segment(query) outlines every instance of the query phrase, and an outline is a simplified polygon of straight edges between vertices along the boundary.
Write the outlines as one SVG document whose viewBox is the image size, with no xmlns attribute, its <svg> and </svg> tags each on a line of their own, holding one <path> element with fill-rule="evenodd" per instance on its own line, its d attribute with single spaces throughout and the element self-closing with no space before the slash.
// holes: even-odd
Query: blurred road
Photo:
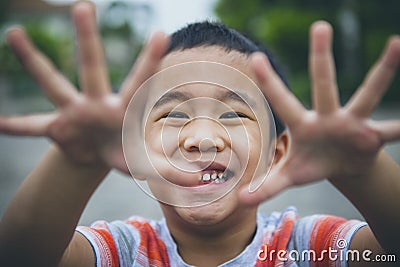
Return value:
<svg viewBox="0 0 400 267">
<path fill-rule="evenodd" d="M 112 172 L 94 194 L 84 212 L 80 224 L 86 225 L 96 220 L 103 219 L 107 220 L 124 219 L 133 214 L 157 219 L 162 216 L 158 203 L 140 190 L 133 180 L 116 172 Z M 45 138 L 25 138 L 5 136 L 0 136 L 0 216 L 2 216 L 8 203 L 22 181 L 38 162 L 50 144 Z M 261 206 L 260 210 L 268 213 L 275 210 L 281 210 L 290 205 L 296 206 L 301 216 L 319 213 L 331 214 L 351 218 L 362 218 L 355 208 L 335 189 L 327 181 L 316 184 L 290 190 L 269 201 Z M 388 118 L 400 118 L 400 107 L 382 108 L 372 116 L 377 119 Z M 17 107 L 13 104 L 6 104 L 0 98 L 0 114 L 21 113 L 25 108 Z M 387 146 L 387 150 L 400 164 L 400 143 Z M 30 107 L 25 110 L 32 110 Z"/>
</svg>

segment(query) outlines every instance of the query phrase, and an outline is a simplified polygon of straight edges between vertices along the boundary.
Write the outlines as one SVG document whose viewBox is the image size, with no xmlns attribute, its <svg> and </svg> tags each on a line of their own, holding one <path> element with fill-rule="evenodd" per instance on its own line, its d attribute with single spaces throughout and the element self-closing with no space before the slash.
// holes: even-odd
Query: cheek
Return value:
<svg viewBox="0 0 400 267">
<path fill-rule="evenodd" d="M 259 163 L 264 160 L 260 159 L 262 158 L 262 144 L 260 134 L 258 131 L 252 131 L 254 132 L 249 132 L 249 140 L 250 138 L 249 145 L 249 149 L 250 153 L 249 154 L 249 158 L 246 173 L 249 175 L 253 176 Z"/>
<path fill-rule="evenodd" d="M 265 141 L 257 125 L 245 124 L 245 132 L 243 135 L 243 131 L 230 131 L 232 142 L 232 149 L 239 159 L 241 166 L 243 172 L 242 183 L 246 183 L 250 181 L 256 173 L 258 167 L 261 162 L 268 161 L 265 159 L 263 159 L 263 155 L 262 150 L 264 141 L 264 145 L 269 145 Z M 262 166 L 263 170 L 267 166 Z"/>
<path fill-rule="evenodd" d="M 229 133 L 231 139 L 231 143 L 232 149 L 238 156 L 241 160 L 242 164 L 246 162 L 243 161 L 253 161 L 253 159 L 258 159 L 260 156 L 262 140 L 261 138 L 261 134 L 258 128 L 251 125 L 245 125 L 245 127 L 239 127 L 242 129 L 230 130 Z"/>
<path fill-rule="evenodd" d="M 162 125 L 157 125 L 148 130 L 148 132 L 146 140 L 146 144 L 147 148 L 156 153 L 165 155 L 170 156 L 176 151 L 179 146 L 178 140 L 179 132 L 179 128 L 169 127 L 162 127 Z"/>
<path fill-rule="evenodd" d="M 263 148 L 263 141 L 265 142 L 262 137 L 260 132 L 257 127 L 257 129 L 250 129 L 248 132 L 250 147 L 251 155 L 254 157 L 259 158 L 260 156 L 261 151 Z"/>
</svg>

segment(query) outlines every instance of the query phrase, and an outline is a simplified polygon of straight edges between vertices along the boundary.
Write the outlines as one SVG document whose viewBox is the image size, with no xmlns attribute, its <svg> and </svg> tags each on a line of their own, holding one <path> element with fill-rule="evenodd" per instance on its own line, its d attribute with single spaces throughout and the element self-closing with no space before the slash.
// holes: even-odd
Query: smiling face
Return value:
<svg viewBox="0 0 400 267">
<path fill-rule="evenodd" d="M 249 153 L 257 153 L 257 151 L 249 151 L 249 139 L 260 144 L 260 134 L 256 118 L 252 110 L 238 94 L 218 86 L 201 83 L 195 83 L 176 88 L 163 95 L 154 106 L 147 121 L 146 138 L 149 150 L 165 156 L 168 161 L 183 175 L 177 175 L 168 179 L 173 183 L 181 186 L 194 187 L 211 183 L 224 183 L 232 178 L 242 176 L 241 170 L 247 166 Z M 232 149 L 243 152 L 239 154 Z"/>
<path fill-rule="evenodd" d="M 165 180 L 175 185 L 185 188 L 189 195 L 200 197 L 205 200 L 222 192 L 219 199 L 205 206 L 185 208 L 163 205 L 165 216 L 172 213 L 191 223 L 203 225 L 214 224 L 240 211 L 236 192 L 245 184 L 249 183 L 260 165 L 268 165 L 267 161 L 262 154 L 262 144 L 269 144 L 269 133 L 265 137 L 260 129 L 269 126 L 268 116 L 264 116 L 260 124 L 259 114 L 267 111 L 262 98 L 238 82 L 237 86 L 229 89 L 215 83 L 199 82 L 191 82 L 177 86 L 160 94 L 149 94 L 157 100 L 151 102 L 150 111 L 145 121 L 145 140 L 147 153 L 152 159 L 153 166 Z M 246 56 L 236 51 L 227 52 L 218 47 L 212 46 L 189 49 L 168 54 L 163 60 L 161 70 L 182 63 L 202 60 L 217 62 L 233 67 L 248 76 L 252 76 L 248 68 Z M 158 183 L 154 183 L 148 178 L 149 185 L 153 192 L 166 195 L 170 198 L 178 198 L 183 196 L 171 194 Z M 173 80 L 178 77 L 165 78 Z"/>
</svg>

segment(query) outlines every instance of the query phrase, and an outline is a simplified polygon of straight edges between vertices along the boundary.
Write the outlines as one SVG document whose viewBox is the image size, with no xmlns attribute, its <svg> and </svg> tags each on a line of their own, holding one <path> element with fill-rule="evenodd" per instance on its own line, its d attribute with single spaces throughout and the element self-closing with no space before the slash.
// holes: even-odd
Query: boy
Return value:
<svg viewBox="0 0 400 267">
<path fill-rule="evenodd" d="M 310 65 L 314 110 L 308 112 L 287 89 L 259 48 L 239 34 L 220 25 L 195 24 L 187 27 L 186 31 L 194 31 L 197 42 L 185 43 L 185 28 L 169 39 L 159 32 L 152 37 L 125 81 L 119 94 L 111 94 L 100 41 L 96 31 L 93 7 L 88 3 L 82 2 L 75 5 L 73 12 L 79 46 L 81 86 L 84 92 L 78 93 L 31 44 L 21 29 L 9 31 L 8 39 L 12 48 L 57 108 L 55 113 L 17 118 L 1 118 L 0 131 L 7 134 L 49 136 L 55 143 L 39 165 L 22 184 L 1 221 L 0 230 L 0 262 L 6 266 L 143 266 L 249 266 L 346 265 L 346 259 L 339 256 L 347 251 L 371 251 L 370 260 L 386 252 L 399 255 L 398 247 L 400 214 L 394 209 L 400 195 L 399 166 L 381 150 L 383 143 L 400 139 L 400 123 L 396 121 L 375 122 L 368 119 L 395 72 L 400 56 L 400 38 L 392 37 L 385 51 L 360 88 L 345 107 L 340 107 L 337 94 L 332 56 L 330 50 L 332 30 L 326 22 L 316 22 L 311 30 Z M 249 153 L 246 171 L 236 187 L 225 196 L 205 206 L 195 207 L 180 207 L 160 203 L 166 220 L 155 222 L 137 218 L 109 224 L 100 221 L 92 227 L 80 227 L 75 231 L 78 220 L 90 196 L 112 167 L 127 172 L 121 145 L 121 132 L 124 113 L 136 90 L 156 71 L 187 62 L 200 60 L 213 61 L 232 66 L 257 81 L 262 91 L 276 113 L 289 129 L 278 136 L 271 171 L 268 178 L 257 191 L 250 193 L 247 186 L 257 161 L 258 132 L 254 115 L 246 104 L 232 99 L 225 101 L 236 113 L 225 117 L 226 112 L 219 115 L 218 120 L 228 119 L 241 124 L 249 133 L 249 148 L 257 153 Z M 363 214 L 368 224 L 329 216 L 314 216 L 298 220 L 294 209 L 289 209 L 278 215 L 265 216 L 257 213 L 257 204 L 292 186 L 304 184 L 328 178 Z M 168 124 L 167 120 L 175 120 L 186 127 L 175 149 L 194 159 L 202 153 L 209 151 L 219 160 L 229 154 L 241 165 L 241 153 L 230 142 L 223 130 L 209 126 L 210 120 L 185 122 L 193 116 L 186 108 L 175 112 L 184 100 L 171 98 L 162 111 L 149 120 L 152 132 L 147 137 L 154 140 L 155 149 L 161 149 L 157 145 L 161 124 Z M 177 89 L 177 93 L 215 99 L 219 91 L 206 86 L 200 90 L 190 87 Z M 231 41 L 231 45 L 206 40 L 213 35 L 203 31 L 205 27 Z M 295 258 L 291 252 L 314 251 L 317 258 Z M 349 266 L 366 266 L 367 257 L 348 261 Z M 184 178 L 181 173 L 167 169 L 167 178 Z M 205 148 L 202 143 L 203 139 L 211 140 Z M 225 172 L 226 166 L 212 168 Z"/>
</svg>

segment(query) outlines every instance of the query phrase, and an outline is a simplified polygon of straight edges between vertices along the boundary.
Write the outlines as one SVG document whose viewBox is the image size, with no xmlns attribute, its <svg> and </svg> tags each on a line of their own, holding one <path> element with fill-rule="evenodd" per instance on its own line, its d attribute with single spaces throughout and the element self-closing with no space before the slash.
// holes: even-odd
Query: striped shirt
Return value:
<svg viewBox="0 0 400 267">
<path fill-rule="evenodd" d="M 296 208 L 290 207 L 282 212 L 274 212 L 268 216 L 260 213 L 257 214 L 257 228 L 256 233 L 252 241 L 241 254 L 220 266 L 226 267 L 247 266 L 251 267 L 274 266 L 347 266 L 345 254 L 348 250 L 352 238 L 357 230 L 367 224 L 356 220 L 347 220 L 338 217 L 325 215 L 315 215 L 302 218 L 298 218 Z M 146 266 L 162 267 L 160 266 L 187 267 L 192 265 L 186 264 L 180 256 L 176 245 L 167 227 L 165 219 L 159 221 L 149 220 L 139 217 L 132 217 L 125 221 L 116 221 L 109 223 L 102 221 L 95 222 L 91 227 L 81 226 L 76 230 L 84 235 L 92 245 L 96 259 L 96 266 L 112 267 L 117 266 L 141 267 Z"/>
</svg>

